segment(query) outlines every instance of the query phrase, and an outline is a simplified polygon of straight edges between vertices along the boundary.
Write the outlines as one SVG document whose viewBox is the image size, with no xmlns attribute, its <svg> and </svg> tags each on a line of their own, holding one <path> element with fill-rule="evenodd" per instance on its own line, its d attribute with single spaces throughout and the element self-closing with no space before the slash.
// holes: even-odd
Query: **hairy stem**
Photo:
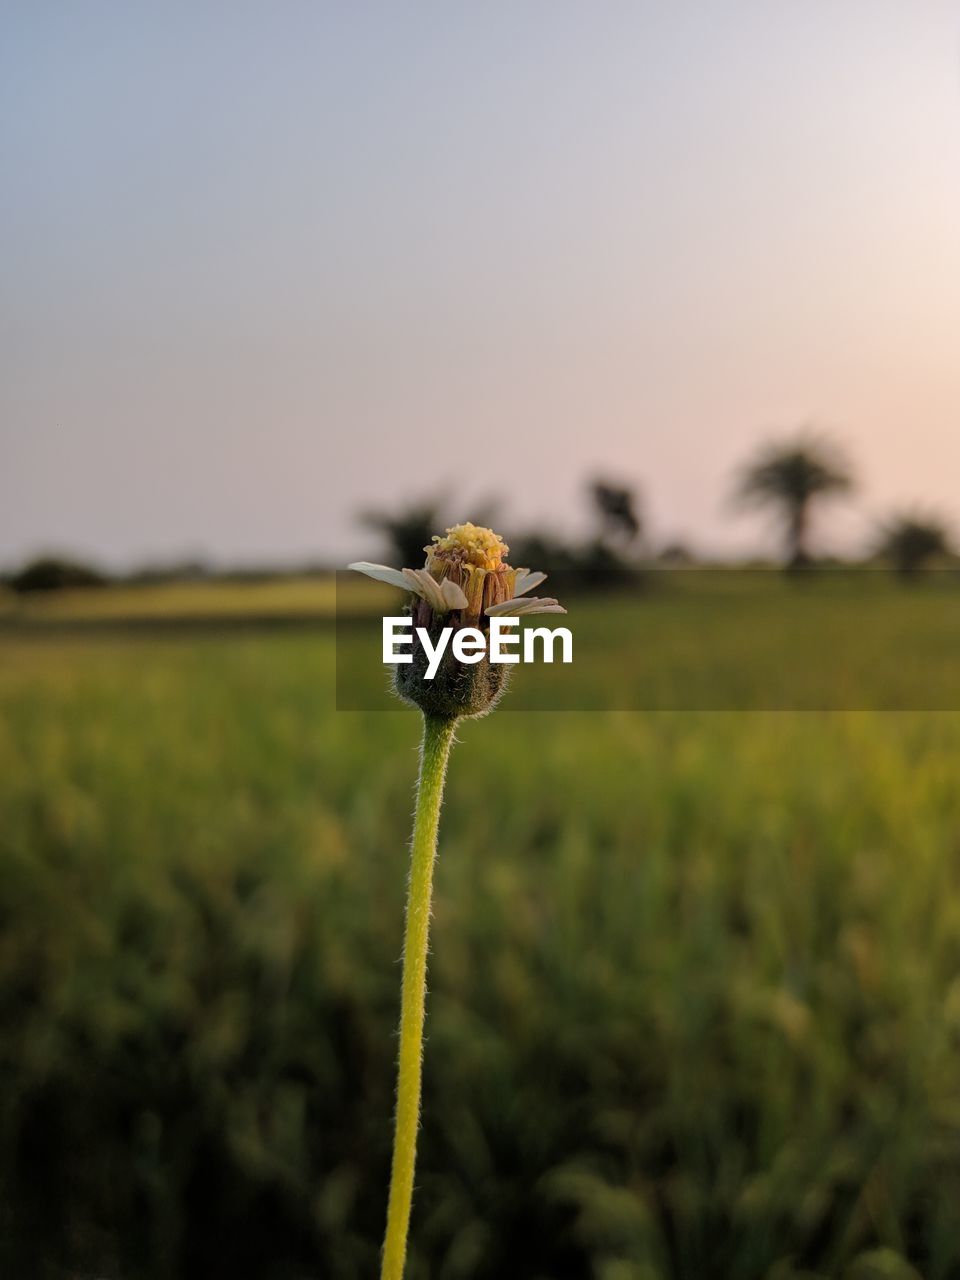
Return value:
<svg viewBox="0 0 960 1280">
<path fill-rule="evenodd" d="M 411 853 L 411 863 L 406 912 L 399 1045 L 399 1062 L 394 1147 L 381 1280 L 403 1280 L 412 1197 L 421 1091 L 422 1045 L 425 1012 L 426 974 L 433 874 L 439 821 L 447 763 L 456 721 L 425 716 Z"/>
</svg>

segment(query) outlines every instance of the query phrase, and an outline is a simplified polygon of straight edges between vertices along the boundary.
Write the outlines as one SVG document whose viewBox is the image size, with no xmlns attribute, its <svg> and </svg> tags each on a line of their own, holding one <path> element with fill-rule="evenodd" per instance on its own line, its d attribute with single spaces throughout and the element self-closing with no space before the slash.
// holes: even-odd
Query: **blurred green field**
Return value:
<svg viewBox="0 0 960 1280">
<path fill-rule="evenodd" d="M 506 705 L 509 710 L 960 710 L 960 575 L 941 572 L 907 590 L 888 574 L 864 570 L 819 573 L 799 582 L 768 570 L 696 570 L 650 572 L 638 583 L 584 594 L 581 580 L 551 573 L 550 587 L 569 607 L 569 618 L 551 620 L 571 625 L 574 661 L 525 665 Z M 338 575 L 337 707 L 348 711 L 397 707 L 383 674 L 381 616 L 399 613 L 401 594 L 375 583 L 372 597 L 358 609 L 353 575 Z"/>
<path fill-rule="evenodd" d="M 410 1280 L 678 1280 L 825 1277 L 945 1280 L 960 1273 L 960 713 L 513 712 L 463 726 L 452 764 L 438 870 L 421 1153 L 413 1225 Z M 416 715 L 335 712 L 333 629 L 282 633 L 47 636 L 0 633 L 0 1273 L 16 1277 L 260 1277 L 364 1280 L 375 1275 L 387 1184 L 406 848 L 418 734 Z M 772 632 L 783 608 L 777 588 L 765 614 Z"/>
<path fill-rule="evenodd" d="M 19 596 L 9 589 L 0 588 L 0 625 L 139 622 L 178 618 L 187 620 L 295 617 L 332 617 L 338 594 L 334 574 L 308 576 L 272 577 L 257 581 L 218 579 L 135 584 L 119 583 L 93 588 L 40 592 Z M 340 582 L 341 606 L 367 607 L 376 594 L 373 585 L 354 574 Z"/>
</svg>

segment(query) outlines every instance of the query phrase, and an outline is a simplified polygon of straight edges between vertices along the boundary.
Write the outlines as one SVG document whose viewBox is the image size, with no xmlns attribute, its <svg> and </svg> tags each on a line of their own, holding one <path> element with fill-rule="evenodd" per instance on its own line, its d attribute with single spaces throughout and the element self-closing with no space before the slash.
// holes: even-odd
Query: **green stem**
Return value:
<svg viewBox="0 0 960 1280">
<path fill-rule="evenodd" d="M 421 1090 L 422 1046 L 425 1011 L 427 957 L 434 860 L 446 769 L 456 721 L 425 716 L 411 852 L 411 866 L 408 890 L 403 966 L 395 1137 L 381 1280 L 403 1280 L 412 1197 Z"/>
</svg>

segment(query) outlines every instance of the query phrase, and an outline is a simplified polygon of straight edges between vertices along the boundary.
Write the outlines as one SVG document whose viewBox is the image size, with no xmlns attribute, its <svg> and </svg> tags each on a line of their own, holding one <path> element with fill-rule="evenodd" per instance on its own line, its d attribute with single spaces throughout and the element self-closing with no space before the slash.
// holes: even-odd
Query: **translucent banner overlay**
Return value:
<svg viewBox="0 0 960 1280">
<path fill-rule="evenodd" d="M 960 710 L 960 570 L 935 570 L 905 580 L 885 569 L 857 568 L 806 570 L 791 574 L 773 570 L 677 568 L 605 574 L 601 581 L 579 573 L 555 572 L 539 591 L 559 598 L 569 613 L 522 619 L 522 628 L 567 626 L 573 634 L 573 663 L 514 665 L 500 710 Z M 336 696 L 339 711 L 402 710 L 404 706 L 390 693 L 391 669 L 382 662 L 382 618 L 402 613 L 404 594 L 351 572 L 337 573 Z"/>
</svg>

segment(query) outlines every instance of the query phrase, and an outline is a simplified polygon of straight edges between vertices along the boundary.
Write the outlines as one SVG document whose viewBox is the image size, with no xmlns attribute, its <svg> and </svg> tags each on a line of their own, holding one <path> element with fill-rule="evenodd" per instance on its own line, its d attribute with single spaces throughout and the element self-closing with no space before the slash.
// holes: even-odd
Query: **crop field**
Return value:
<svg viewBox="0 0 960 1280">
<path fill-rule="evenodd" d="M 207 619 L 274 619 L 284 617 L 327 617 L 333 614 L 338 594 L 333 575 L 273 577 L 257 581 L 204 580 L 150 584 L 111 584 L 95 589 L 74 589 L 17 597 L 13 592 L 0 590 L 0 623 L 36 625 L 135 623 L 179 619 L 195 621 Z M 345 574 L 338 590 L 343 604 L 366 607 L 371 593 L 363 580 L 348 581 Z"/>
<path fill-rule="evenodd" d="M 960 711 L 874 711 L 852 697 L 828 711 L 752 710 L 630 710 L 699 667 L 684 639 L 694 629 L 731 654 L 745 624 L 724 601 L 655 598 L 646 629 L 628 626 L 617 600 L 584 605 L 584 633 L 621 638 L 605 678 L 633 680 L 631 699 L 611 695 L 604 711 L 508 711 L 462 726 L 452 760 L 437 872 L 422 1132 L 411 1240 L 410 1280 L 951 1280 L 960 1267 Z M 415 712 L 336 711 L 335 628 L 320 617 L 293 630 L 243 628 L 161 634 L 6 627 L 0 633 L 0 1275 L 62 1280 L 249 1276 L 280 1280 L 365 1280 L 376 1275 L 388 1176 L 403 896 L 418 730 Z M 881 607 L 892 629 L 908 627 L 928 689 L 947 686 L 953 672 L 955 599 L 937 584 L 905 591 L 892 584 Z M 757 589 L 744 607 L 778 671 L 801 671 L 830 604 L 778 581 Z M 852 650 L 861 645 L 856 609 L 839 606 Z M 744 700 L 735 682 L 714 703 Z"/>
</svg>

